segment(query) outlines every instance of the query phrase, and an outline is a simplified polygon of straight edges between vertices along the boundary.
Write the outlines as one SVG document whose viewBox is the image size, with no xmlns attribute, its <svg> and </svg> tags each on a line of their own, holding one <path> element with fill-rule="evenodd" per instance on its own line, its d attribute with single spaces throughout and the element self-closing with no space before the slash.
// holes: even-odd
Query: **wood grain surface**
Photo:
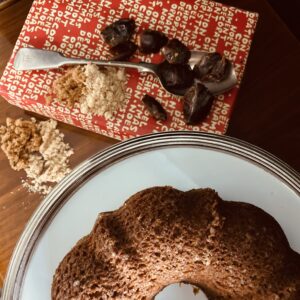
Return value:
<svg viewBox="0 0 300 300">
<path fill-rule="evenodd" d="M 300 171 L 300 89 L 299 80 L 300 58 L 300 44 L 270 7 L 264 0 L 225 0 L 221 2 L 250 10 L 259 12 L 260 16 L 257 29 L 250 54 L 245 75 L 229 126 L 227 134 L 250 142 L 267 150 L 285 161 L 298 171 Z M 29 194 L 21 185 L 21 180 L 25 173 L 12 171 L 2 151 L 0 151 L 0 287 L 14 247 L 25 225 L 43 197 L 36 194 Z M 31 0 L 22 0 L 0 12 L 0 75 L 2 73 L 27 14 L 31 4 Z M 117 141 L 63 124 L 58 126 L 65 135 L 65 139 L 76 150 L 71 159 L 71 167 L 75 166 L 91 155 L 117 142 Z M 4 123 L 6 117 L 16 118 L 20 117 L 29 118 L 30 116 L 20 109 L 12 106 L 5 102 L 0 96 L 0 124 Z"/>
<path fill-rule="evenodd" d="M 29 193 L 22 187 L 21 180 L 25 176 L 25 172 L 17 172 L 12 170 L 9 165 L 8 161 L 0 149 L 0 287 L 2 283 L 1 280 L 5 275 L 11 254 L 16 243 L 26 223 L 43 198 L 41 195 Z M 0 51 L 1 55 L 0 66 L 0 74 L 2 74 L 4 68 L 11 54 L 14 45 L 23 24 L 32 2 L 31 0 L 18 1 L 19 2 L 0 13 Z M 75 166 L 93 154 L 117 142 L 118 141 L 70 126 L 60 123 L 59 128 L 65 135 L 65 141 L 69 142 L 74 149 L 74 155 L 70 158 L 71 168 Z M 18 118 L 20 117 L 29 118 L 32 116 L 20 109 L 9 104 L 0 96 L 0 125 L 5 122 L 6 117 Z"/>
</svg>

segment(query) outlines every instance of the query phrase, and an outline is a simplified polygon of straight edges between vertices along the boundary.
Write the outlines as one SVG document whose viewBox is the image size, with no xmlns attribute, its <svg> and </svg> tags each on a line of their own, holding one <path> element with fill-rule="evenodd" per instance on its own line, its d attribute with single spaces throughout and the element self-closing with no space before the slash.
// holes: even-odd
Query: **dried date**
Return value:
<svg viewBox="0 0 300 300">
<path fill-rule="evenodd" d="M 154 30 L 145 30 L 139 35 L 138 40 L 139 47 L 141 52 L 147 54 L 154 53 L 158 53 L 163 46 L 168 42 L 168 38 L 161 32 Z"/>
<path fill-rule="evenodd" d="M 166 60 L 171 64 L 187 64 L 191 56 L 191 53 L 189 49 L 181 42 L 177 39 L 171 39 L 167 44 L 167 45 L 162 48 L 162 52 Z"/>
<path fill-rule="evenodd" d="M 146 107 L 152 116 L 157 120 L 165 121 L 167 118 L 167 114 L 163 107 L 161 105 L 155 98 L 148 95 L 145 95 L 142 99 L 143 102 Z"/>
<path fill-rule="evenodd" d="M 208 53 L 202 56 L 202 57 L 193 68 L 196 78 L 204 82 L 206 81 L 209 82 L 218 82 L 226 78 L 227 72 L 228 74 L 229 63 L 227 59 L 219 53 L 215 52 L 216 53 Z"/>
<path fill-rule="evenodd" d="M 129 19 L 123 18 L 125 19 L 120 19 L 106 27 L 105 29 L 101 31 L 101 33 L 106 43 L 107 43 L 112 47 L 114 47 L 118 45 L 127 41 L 129 41 L 133 34 L 135 29 L 135 22 L 133 19 Z"/>
<path fill-rule="evenodd" d="M 186 123 L 192 125 L 197 124 L 203 120 L 207 116 L 211 109 L 213 103 L 214 97 L 208 90 L 204 85 L 199 82 L 195 82 L 195 84 L 190 88 L 188 90 L 184 96 L 183 101 L 183 112 Z"/>
<path fill-rule="evenodd" d="M 189 65 L 185 65 L 171 64 L 166 61 L 162 62 L 164 63 L 159 64 L 158 69 L 159 76 L 164 87 L 168 90 L 175 93 L 176 94 L 184 94 L 180 92 L 184 89 L 184 91 L 192 85 L 194 81 L 194 74 L 192 70 Z"/>
<path fill-rule="evenodd" d="M 122 61 L 127 60 L 135 53 L 138 47 L 137 46 L 137 45 L 130 41 L 126 41 L 116 46 L 111 48 L 110 51 L 113 55 L 112 61 L 113 60 L 118 61 Z"/>
</svg>

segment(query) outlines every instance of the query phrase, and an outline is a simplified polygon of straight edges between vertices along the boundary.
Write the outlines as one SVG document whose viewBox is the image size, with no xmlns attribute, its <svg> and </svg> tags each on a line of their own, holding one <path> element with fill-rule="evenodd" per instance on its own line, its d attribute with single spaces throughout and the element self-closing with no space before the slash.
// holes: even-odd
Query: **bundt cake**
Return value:
<svg viewBox="0 0 300 300">
<path fill-rule="evenodd" d="M 185 192 L 169 187 L 154 187 L 142 191 L 132 196 L 117 210 L 100 214 L 90 234 L 80 240 L 77 244 L 65 257 L 58 267 L 53 278 L 52 300 L 73 299 L 117 299 L 144 300 L 153 299 L 163 288 L 172 283 L 180 282 L 189 283 L 202 289 L 209 299 L 270 299 L 300 299 L 300 255 L 292 250 L 281 228 L 275 219 L 259 208 L 250 204 L 238 202 L 223 201 L 213 189 L 196 189 Z"/>
</svg>

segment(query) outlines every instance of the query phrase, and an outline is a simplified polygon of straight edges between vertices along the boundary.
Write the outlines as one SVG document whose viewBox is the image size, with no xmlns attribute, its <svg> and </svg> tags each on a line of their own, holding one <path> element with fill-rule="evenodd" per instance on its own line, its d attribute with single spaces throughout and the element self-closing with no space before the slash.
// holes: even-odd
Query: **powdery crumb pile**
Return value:
<svg viewBox="0 0 300 300">
<path fill-rule="evenodd" d="M 22 183 L 29 191 L 47 194 L 52 188 L 51 183 L 57 183 L 72 170 L 69 167 L 69 157 L 74 153 L 68 144 L 63 141 L 64 136 L 57 128 L 57 122 L 51 119 L 46 121 L 37 122 L 34 118 L 27 120 L 20 119 L 14 120 L 7 118 L 6 122 L 6 126 L 0 126 L 1 148 L 7 156 L 11 167 L 15 170 L 25 170 L 27 177 Z"/>
<path fill-rule="evenodd" d="M 73 107 L 75 103 L 85 92 L 85 84 L 86 78 L 83 67 L 77 66 L 78 67 L 69 68 L 64 75 L 55 80 L 53 84 L 53 90 L 57 98 L 61 101 L 65 101 L 68 107 Z"/>
<path fill-rule="evenodd" d="M 87 64 L 89 65 L 73 67 L 67 70 L 65 74 L 56 79 L 53 84 L 53 93 L 60 102 L 66 103 L 68 107 L 78 107 L 82 113 L 90 113 L 103 116 L 106 118 L 112 117 L 115 112 L 125 104 L 126 77 L 124 69 L 118 69 L 111 67 L 99 67 L 94 64 Z"/>
</svg>

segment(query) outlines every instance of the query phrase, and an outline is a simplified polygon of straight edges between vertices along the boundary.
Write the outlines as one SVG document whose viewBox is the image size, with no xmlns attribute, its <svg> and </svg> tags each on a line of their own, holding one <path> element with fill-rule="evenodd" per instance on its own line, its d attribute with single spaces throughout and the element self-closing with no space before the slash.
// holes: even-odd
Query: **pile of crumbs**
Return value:
<svg viewBox="0 0 300 300">
<path fill-rule="evenodd" d="M 69 162 L 69 158 L 74 152 L 72 148 L 68 144 L 63 141 L 64 136 L 57 128 L 57 122 L 51 119 L 46 121 L 37 122 L 33 117 L 31 120 L 15 119 L 7 118 L 6 125 L 0 126 L 0 140 L 1 148 L 6 155 L 12 168 L 17 171 L 24 170 L 27 178 L 22 181 L 23 186 L 27 188 L 30 192 L 40 193 L 45 195 L 49 193 L 52 188 L 53 184 L 58 182 L 70 172 Z"/>
<path fill-rule="evenodd" d="M 126 98 L 126 77 L 124 69 L 119 69 L 111 67 L 100 67 L 94 64 L 89 64 L 84 66 L 71 67 L 61 76 L 53 82 L 52 93 L 54 94 L 54 98 L 61 103 L 65 103 L 70 108 L 74 107 L 80 109 L 81 113 L 85 114 L 89 113 L 102 116 L 107 119 L 112 117 L 118 110 L 124 106 Z"/>
</svg>

